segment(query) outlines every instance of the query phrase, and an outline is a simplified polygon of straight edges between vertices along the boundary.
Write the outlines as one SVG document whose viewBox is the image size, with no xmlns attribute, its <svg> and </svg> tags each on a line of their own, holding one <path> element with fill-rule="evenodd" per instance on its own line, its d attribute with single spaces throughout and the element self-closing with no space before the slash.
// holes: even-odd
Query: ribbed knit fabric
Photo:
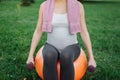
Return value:
<svg viewBox="0 0 120 80">
<path fill-rule="evenodd" d="M 81 32 L 80 23 L 80 8 L 79 4 L 77 0 L 67 0 L 67 8 L 68 18 L 69 26 L 69 30 L 71 34 L 74 34 L 78 32 Z M 43 12 L 43 20 L 42 31 L 47 32 L 51 32 L 52 30 L 52 23 L 51 25 L 52 21 L 53 14 L 54 8 L 54 1 L 56 0 L 47 0 L 44 5 Z"/>
</svg>

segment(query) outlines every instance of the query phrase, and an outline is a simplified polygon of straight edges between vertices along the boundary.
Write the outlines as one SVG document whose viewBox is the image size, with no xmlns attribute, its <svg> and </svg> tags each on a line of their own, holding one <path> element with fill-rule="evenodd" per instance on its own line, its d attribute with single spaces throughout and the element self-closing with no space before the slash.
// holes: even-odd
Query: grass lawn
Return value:
<svg viewBox="0 0 120 80">
<path fill-rule="evenodd" d="M 22 80 L 27 77 L 27 80 L 39 80 L 35 70 L 30 71 L 26 69 L 26 62 L 30 47 L 30 45 L 33 33 L 37 23 L 39 6 L 42 1 L 43 0 L 35 0 L 36 2 L 30 6 L 28 7 L 22 7 L 19 5 L 21 1 L 17 0 L 7 0 L 0 2 L 0 80 Z M 86 21 L 92 43 L 94 55 L 97 62 L 97 68 L 95 72 L 91 73 L 87 71 L 83 79 L 84 80 L 120 80 L 120 11 L 119 6 L 120 8 L 120 3 L 84 3 L 85 10 L 86 16 Z M 36 51 L 37 52 L 40 47 L 45 43 L 46 39 L 46 33 L 44 32 Z M 79 42 L 85 51 L 86 53 L 86 50 L 80 37 L 79 32 L 78 34 L 78 38 Z"/>
</svg>

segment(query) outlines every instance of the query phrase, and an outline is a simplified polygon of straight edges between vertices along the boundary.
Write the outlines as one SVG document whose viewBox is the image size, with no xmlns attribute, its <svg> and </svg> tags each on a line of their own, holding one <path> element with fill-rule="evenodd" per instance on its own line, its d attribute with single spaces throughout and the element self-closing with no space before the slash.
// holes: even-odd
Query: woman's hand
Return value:
<svg viewBox="0 0 120 80">
<path fill-rule="evenodd" d="M 96 67 L 96 60 L 95 62 L 94 58 L 90 58 L 88 64 L 88 66 L 92 65 L 95 69 Z"/>
<path fill-rule="evenodd" d="M 27 60 L 26 64 L 29 64 L 31 61 L 34 65 L 34 59 L 33 55 L 29 55 Z"/>
<path fill-rule="evenodd" d="M 88 69 L 90 72 L 94 72 L 94 71 L 96 67 L 96 60 L 95 62 L 94 58 L 90 58 L 88 62 Z"/>
<path fill-rule="evenodd" d="M 26 63 L 27 64 L 27 68 L 30 70 L 33 69 L 34 65 L 34 59 L 33 55 L 29 55 Z"/>
</svg>

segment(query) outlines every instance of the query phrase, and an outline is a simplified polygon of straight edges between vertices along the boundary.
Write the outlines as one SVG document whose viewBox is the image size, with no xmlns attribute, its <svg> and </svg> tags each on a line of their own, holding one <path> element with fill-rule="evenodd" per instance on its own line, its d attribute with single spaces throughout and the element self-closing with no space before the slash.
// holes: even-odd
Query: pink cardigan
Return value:
<svg viewBox="0 0 120 80">
<path fill-rule="evenodd" d="M 68 15 L 69 29 L 71 34 L 74 34 L 78 32 L 81 32 L 80 23 L 80 8 L 79 4 L 77 0 L 67 0 L 67 11 Z M 44 5 L 43 14 L 43 20 L 42 31 L 47 32 L 51 32 L 52 30 L 52 24 L 51 26 L 52 19 L 54 8 L 54 0 L 47 0 Z"/>
</svg>

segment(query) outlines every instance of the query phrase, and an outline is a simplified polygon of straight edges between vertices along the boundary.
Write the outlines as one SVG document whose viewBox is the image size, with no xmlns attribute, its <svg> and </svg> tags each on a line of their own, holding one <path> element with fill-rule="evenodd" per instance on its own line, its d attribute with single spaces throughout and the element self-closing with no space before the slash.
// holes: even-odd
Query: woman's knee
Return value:
<svg viewBox="0 0 120 80">
<path fill-rule="evenodd" d="M 60 57 L 61 61 L 73 61 L 79 56 L 80 52 L 80 48 L 78 44 L 76 44 L 68 46 L 61 51 Z"/>
<path fill-rule="evenodd" d="M 44 60 L 48 62 L 55 61 L 56 61 L 58 57 L 58 53 L 55 48 L 49 45 L 45 45 L 42 51 L 43 57 Z"/>
<path fill-rule="evenodd" d="M 74 55 L 69 51 L 66 49 L 64 50 L 60 53 L 60 61 L 64 63 L 68 63 L 73 61 L 73 59 Z"/>
</svg>

